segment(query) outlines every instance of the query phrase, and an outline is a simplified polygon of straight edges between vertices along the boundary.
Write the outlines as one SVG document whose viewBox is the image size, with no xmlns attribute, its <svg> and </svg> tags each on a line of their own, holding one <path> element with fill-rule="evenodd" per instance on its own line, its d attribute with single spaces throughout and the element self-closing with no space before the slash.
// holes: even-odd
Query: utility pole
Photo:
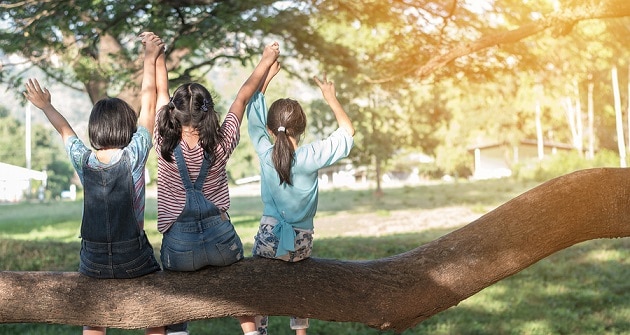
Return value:
<svg viewBox="0 0 630 335">
<path fill-rule="evenodd" d="M 26 168 L 30 170 L 31 168 L 31 155 L 32 157 L 31 150 L 31 104 L 27 102 L 26 106 L 25 121 L 25 152 L 26 164 Z"/>
<path fill-rule="evenodd" d="M 25 148 L 26 168 L 31 171 L 31 155 L 32 157 L 31 148 L 31 103 L 27 101 L 26 105 L 25 120 Z M 27 194 L 30 198 L 31 193 L 32 183 L 32 179 L 28 177 L 28 187 Z"/>
</svg>

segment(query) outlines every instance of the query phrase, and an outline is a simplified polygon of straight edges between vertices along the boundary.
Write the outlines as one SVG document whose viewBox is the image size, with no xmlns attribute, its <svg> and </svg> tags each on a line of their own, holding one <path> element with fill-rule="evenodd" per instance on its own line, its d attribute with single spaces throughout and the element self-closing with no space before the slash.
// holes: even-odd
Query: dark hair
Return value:
<svg viewBox="0 0 630 335">
<path fill-rule="evenodd" d="M 131 106 L 124 101 L 118 98 L 105 98 L 96 102 L 92 109 L 89 119 L 88 128 L 88 133 L 91 146 L 96 150 L 122 148 L 128 145 L 137 129 L 137 115 Z"/>
<path fill-rule="evenodd" d="M 285 183 L 292 185 L 291 174 L 291 170 L 294 159 L 295 150 L 289 137 L 294 137 L 299 143 L 300 137 L 304 132 L 306 127 L 306 116 L 301 106 L 297 101 L 290 99 L 278 99 L 270 106 L 267 116 L 267 126 L 276 137 L 272 155 L 273 162 L 280 179 L 280 184 Z"/>
<path fill-rule="evenodd" d="M 188 126 L 193 128 L 198 131 L 200 143 L 207 157 L 212 160 L 214 156 L 215 148 L 219 141 L 219 135 L 220 127 L 218 114 L 215 110 L 213 101 L 210 93 L 204 86 L 197 83 L 188 83 L 180 86 L 176 89 L 168 105 L 162 107 L 158 121 L 158 134 L 163 138 L 160 154 L 166 161 L 173 162 L 172 154 L 174 149 L 181 140 L 182 132 L 182 126 Z"/>
</svg>

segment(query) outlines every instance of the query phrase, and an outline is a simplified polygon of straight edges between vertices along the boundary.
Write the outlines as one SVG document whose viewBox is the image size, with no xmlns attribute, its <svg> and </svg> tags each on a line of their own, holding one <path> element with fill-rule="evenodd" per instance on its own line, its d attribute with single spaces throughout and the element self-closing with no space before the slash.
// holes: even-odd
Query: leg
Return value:
<svg viewBox="0 0 630 335">
<path fill-rule="evenodd" d="M 164 335 L 165 333 L 165 327 L 152 327 L 154 328 L 149 328 L 145 329 L 145 335 Z"/>
<path fill-rule="evenodd" d="M 290 320 L 290 325 L 291 329 L 296 331 L 296 335 L 306 335 L 306 332 L 309 326 L 309 319 L 307 318 L 301 318 L 291 317 Z"/>
<path fill-rule="evenodd" d="M 268 335 L 267 329 L 268 321 L 268 316 L 264 315 L 266 316 L 256 316 L 256 323 L 257 329 L 260 335 Z"/>
<path fill-rule="evenodd" d="M 165 334 L 172 335 L 188 335 L 189 333 L 187 329 L 187 322 L 183 322 L 185 323 L 173 324 L 175 325 L 169 325 L 165 326 Z"/>
<path fill-rule="evenodd" d="M 243 334 L 248 335 L 258 335 L 256 324 L 254 316 L 246 316 L 242 317 L 238 317 L 243 333 Z"/>
<path fill-rule="evenodd" d="M 85 326 L 84 325 L 82 334 L 85 335 L 105 335 L 106 333 L 106 328 L 102 327 L 95 327 Z"/>
</svg>

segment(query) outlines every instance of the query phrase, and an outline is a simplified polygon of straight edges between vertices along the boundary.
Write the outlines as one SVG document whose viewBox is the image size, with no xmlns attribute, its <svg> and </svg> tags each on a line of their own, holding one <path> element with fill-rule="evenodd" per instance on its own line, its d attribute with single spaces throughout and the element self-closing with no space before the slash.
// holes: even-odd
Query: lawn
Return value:
<svg viewBox="0 0 630 335">
<path fill-rule="evenodd" d="M 459 304 L 402 333 L 404 334 L 630 334 L 630 294 L 629 239 L 606 239 L 585 242 L 556 253 L 522 271 L 487 288 Z M 317 218 L 314 257 L 356 260 L 381 258 L 407 251 L 443 235 L 479 216 L 534 186 L 530 184 L 508 180 L 427 185 L 386 189 L 384 197 L 376 198 L 370 190 L 331 190 L 320 193 L 320 207 Z M 78 263 L 78 236 L 82 206 L 81 201 L 0 205 L 0 270 L 42 270 L 75 271 Z M 230 215 L 249 252 L 260 211 L 260 203 L 258 197 L 233 197 Z M 0 324 L 0 334 L 79 334 L 81 328 L 72 326 L 33 324 Z M 394 334 L 390 332 L 381 332 L 356 323 L 342 323 L 311 320 L 310 334 Z M 236 320 L 228 318 L 190 322 L 191 334 L 239 334 L 240 329 Z M 157 253 L 161 236 L 155 229 L 155 200 L 149 199 L 147 203 L 147 232 Z M 286 317 L 271 317 L 270 334 L 291 334 Z M 379 224 L 389 226 L 412 218 L 397 231 L 385 231 Z M 142 331 L 111 329 L 107 334 L 142 334 Z M 421 225 L 412 225 L 422 220 L 426 213 L 434 213 Z M 380 227 L 375 233 L 368 228 Z"/>
</svg>

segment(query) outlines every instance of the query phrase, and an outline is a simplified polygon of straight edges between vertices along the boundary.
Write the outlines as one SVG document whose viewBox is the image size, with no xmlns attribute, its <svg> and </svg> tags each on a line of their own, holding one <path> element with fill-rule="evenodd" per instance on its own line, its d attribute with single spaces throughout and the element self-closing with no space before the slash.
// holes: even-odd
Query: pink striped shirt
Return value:
<svg viewBox="0 0 630 335">
<path fill-rule="evenodd" d="M 240 139 L 240 122 L 234 114 L 228 113 L 220 129 L 220 141 L 216 147 L 214 161 L 203 184 L 203 194 L 222 211 L 228 211 L 230 202 L 226 166 L 228 159 L 236 147 Z M 160 152 L 162 141 L 156 128 L 154 135 L 155 148 L 158 154 L 157 205 L 158 214 L 157 227 L 161 234 L 168 230 L 183 210 L 186 198 L 185 190 L 175 162 L 169 163 L 161 157 Z M 181 139 L 180 144 L 192 181 L 197 180 L 203 159 L 203 148 L 198 144 L 191 148 L 185 142 Z"/>
</svg>

